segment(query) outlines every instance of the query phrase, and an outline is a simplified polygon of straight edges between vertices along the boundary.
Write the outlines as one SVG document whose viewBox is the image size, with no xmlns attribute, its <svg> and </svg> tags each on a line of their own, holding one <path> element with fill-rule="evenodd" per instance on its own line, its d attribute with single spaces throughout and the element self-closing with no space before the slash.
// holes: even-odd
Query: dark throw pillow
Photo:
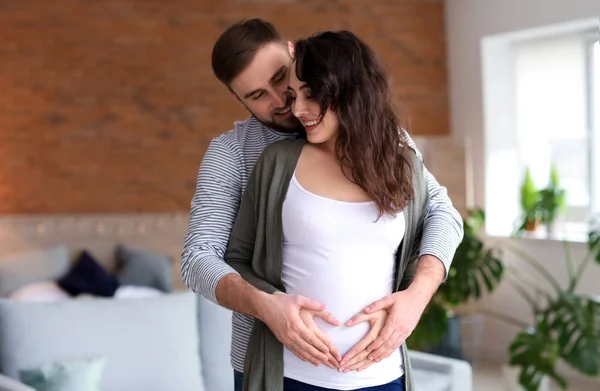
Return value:
<svg viewBox="0 0 600 391">
<path fill-rule="evenodd" d="M 119 286 L 117 278 L 113 276 L 86 251 L 83 251 L 79 258 L 66 275 L 57 281 L 58 285 L 73 296 L 81 294 L 87 294 L 106 297 L 112 297 Z"/>
</svg>

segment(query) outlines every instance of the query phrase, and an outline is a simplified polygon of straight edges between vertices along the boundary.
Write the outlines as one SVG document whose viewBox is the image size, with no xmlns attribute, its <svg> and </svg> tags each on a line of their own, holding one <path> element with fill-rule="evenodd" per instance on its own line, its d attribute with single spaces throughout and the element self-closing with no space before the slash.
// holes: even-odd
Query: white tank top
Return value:
<svg viewBox="0 0 600 391">
<path fill-rule="evenodd" d="M 317 324 L 338 349 L 342 356 L 369 331 L 368 322 L 346 328 L 343 323 L 361 311 L 370 303 L 392 293 L 395 273 L 395 256 L 405 231 L 405 221 L 402 212 L 395 217 L 384 215 L 376 222 L 378 211 L 375 202 L 346 202 L 329 199 L 312 193 L 303 188 L 293 175 L 282 211 L 283 235 L 283 260 L 282 279 L 287 293 L 302 295 L 320 301 L 343 325 L 336 327 L 316 318 Z M 400 351 L 360 372 L 355 371 L 340 373 L 323 365 L 316 367 L 299 359 L 289 349 L 284 349 L 284 375 L 289 378 L 315 386 L 339 390 L 349 390 L 386 384 L 403 375 L 402 360 Z"/>
</svg>

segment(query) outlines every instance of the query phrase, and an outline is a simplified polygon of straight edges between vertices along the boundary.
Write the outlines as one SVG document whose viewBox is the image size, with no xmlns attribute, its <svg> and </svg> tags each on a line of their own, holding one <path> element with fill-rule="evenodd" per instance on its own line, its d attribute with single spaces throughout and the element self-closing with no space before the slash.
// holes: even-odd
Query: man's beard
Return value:
<svg viewBox="0 0 600 391">
<path fill-rule="evenodd" d="M 290 121 L 288 126 L 272 121 L 262 119 L 251 112 L 252 115 L 260 122 L 264 125 L 275 131 L 283 133 L 297 133 L 303 130 L 303 126 L 302 126 L 301 122 L 294 117 L 291 117 L 291 121 Z"/>
<path fill-rule="evenodd" d="M 276 122 L 270 119 L 265 119 L 258 116 L 246 105 L 244 105 L 251 115 L 264 125 L 275 131 L 283 133 L 300 133 L 304 131 L 304 128 L 301 123 L 297 118 L 293 116 L 288 120 L 288 126 Z M 276 116 L 274 113 L 271 115 Z"/>
</svg>

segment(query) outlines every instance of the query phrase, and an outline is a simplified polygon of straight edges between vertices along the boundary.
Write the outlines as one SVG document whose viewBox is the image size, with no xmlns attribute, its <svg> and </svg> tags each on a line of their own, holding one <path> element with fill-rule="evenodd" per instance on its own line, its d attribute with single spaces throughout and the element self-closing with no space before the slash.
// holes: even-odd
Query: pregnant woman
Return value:
<svg viewBox="0 0 600 391">
<path fill-rule="evenodd" d="M 415 271 L 422 226 L 422 216 L 428 201 L 422 170 L 422 163 L 407 144 L 391 105 L 387 76 L 371 49 L 351 32 L 340 31 L 320 33 L 296 43 L 289 88 L 293 98 L 293 113 L 304 125 L 306 137 L 278 142 L 266 148 L 255 167 L 242 198 L 239 213 L 231 234 L 226 259 L 243 277 L 258 288 L 270 293 L 285 292 L 313 298 L 325 304 L 328 312 L 344 323 L 376 300 L 408 286 Z M 299 358 L 279 342 L 263 322 L 255 320 L 245 362 L 244 391 L 295 391 L 358 390 L 398 391 L 413 389 L 405 345 L 388 357 L 360 371 L 342 372 L 331 366 L 315 366 Z M 317 328 L 342 355 L 359 342 L 369 330 L 369 322 L 349 326 L 324 322 L 312 313 L 303 312 L 303 318 L 309 327 Z M 386 311 L 374 314 L 385 321 Z"/>
</svg>

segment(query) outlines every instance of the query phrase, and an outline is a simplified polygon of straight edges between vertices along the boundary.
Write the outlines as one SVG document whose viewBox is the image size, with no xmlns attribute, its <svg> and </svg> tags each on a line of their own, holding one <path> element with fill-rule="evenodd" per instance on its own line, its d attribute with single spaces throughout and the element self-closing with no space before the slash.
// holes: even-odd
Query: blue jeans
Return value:
<svg viewBox="0 0 600 391">
<path fill-rule="evenodd" d="M 330 389 L 314 386 L 299 382 L 291 379 L 285 378 L 284 381 L 284 391 L 333 391 Z M 390 383 L 373 387 L 362 388 L 358 391 L 404 391 L 404 383 L 402 377 Z M 235 391 L 243 391 L 243 373 L 234 370 Z"/>
</svg>

